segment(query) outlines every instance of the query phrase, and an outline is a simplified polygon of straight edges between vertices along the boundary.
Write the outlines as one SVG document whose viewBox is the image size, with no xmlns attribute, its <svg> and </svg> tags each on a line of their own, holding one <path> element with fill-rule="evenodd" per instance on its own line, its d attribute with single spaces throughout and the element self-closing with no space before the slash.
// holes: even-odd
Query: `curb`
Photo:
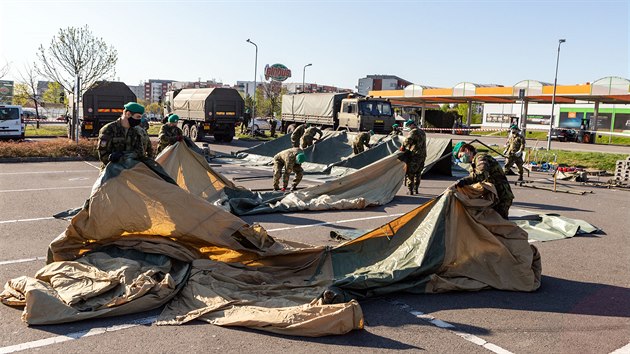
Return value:
<svg viewBox="0 0 630 354">
<path fill-rule="evenodd" d="M 14 157 L 12 158 L 0 158 L 0 163 L 13 163 L 36 162 L 57 162 L 78 161 L 99 161 L 93 158 L 79 157 Z"/>
</svg>

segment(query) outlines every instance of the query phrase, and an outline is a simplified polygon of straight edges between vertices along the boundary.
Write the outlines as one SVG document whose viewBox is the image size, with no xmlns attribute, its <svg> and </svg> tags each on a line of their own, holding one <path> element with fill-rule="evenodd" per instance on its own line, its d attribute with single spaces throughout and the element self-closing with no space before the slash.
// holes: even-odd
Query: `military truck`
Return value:
<svg viewBox="0 0 630 354">
<path fill-rule="evenodd" d="M 137 97 L 126 84 L 122 82 L 104 81 L 96 81 L 83 95 L 79 107 L 80 136 L 87 137 L 98 136 L 98 133 L 102 126 L 119 118 L 122 115 L 125 103 L 137 101 Z M 71 94 L 69 100 L 69 111 L 73 113 L 75 101 Z M 71 137 L 72 122 L 71 118 L 68 123 L 68 137 Z"/>
<path fill-rule="evenodd" d="M 216 142 L 231 142 L 235 134 L 235 125 L 242 120 L 244 109 L 244 101 L 237 90 L 228 88 L 201 88 L 199 89 L 183 89 L 167 92 L 165 96 L 164 107 L 165 116 L 172 113 L 180 117 L 178 124 L 184 135 L 195 141 L 200 141 L 207 135 L 213 135 Z"/>
<path fill-rule="evenodd" d="M 359 96 L 355 94 L 341 93 L 303 93 L 282 95 L 282 131 L 290 133 L 298 124 L 307 123 L 331 130 L 345 129 L 351 131 L 367 131 L 372 130 L 377 133 L 384 134 L 391 132 L 395 119 L 391 103 L 385 99 Z"/>
</svg>

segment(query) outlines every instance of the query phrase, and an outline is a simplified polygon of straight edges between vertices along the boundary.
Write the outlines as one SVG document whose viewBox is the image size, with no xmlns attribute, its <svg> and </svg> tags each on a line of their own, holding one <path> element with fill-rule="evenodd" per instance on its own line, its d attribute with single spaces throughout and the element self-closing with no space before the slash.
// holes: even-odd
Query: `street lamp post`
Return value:
<svg viewBox="0 0 630 354">
<path fill-rule="evenodd" d="M 306 67 L 312 66 L 312 63 L 310 63 L 306 65 L 303 68 L 303 77 L 302 88 L 302 92 L 305 92 L 305 73 Z"/>
<path fill-rule="evenodd" d="M 552 98 L 552 107 L 550 120 L 549 127 L 547 146 L 548 152 L 551 148 L 551 139 L 553 123 L 554 118 L 555 100 L 557 84 L 558 67 L 559 63 L 560 47 L 562 43 L 566 42 L 566 39 L 559 39 L 558 43 L 557 58 L 554 81 L 553 91 Z"/>
<path fill-rule="evenodd" d="M 257 57 L 258 49 L 257 44 L 252 41 L 248 38 L 246 42 L 250 43 L 255 46 L 255 65 L 254 86 L 253 104 L 252 111 L 252 119 L 256 117 L 255 113 L 256 105 L 256 97 L 257 83 L 256 79 L 257 75 Z"/>
</svg>

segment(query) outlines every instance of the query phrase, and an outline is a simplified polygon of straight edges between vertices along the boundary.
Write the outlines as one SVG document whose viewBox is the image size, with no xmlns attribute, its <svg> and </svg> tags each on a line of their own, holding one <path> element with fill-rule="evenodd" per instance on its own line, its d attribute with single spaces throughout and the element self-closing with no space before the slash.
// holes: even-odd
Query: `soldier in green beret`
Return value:
<svg viewBox="0 0 630 354">
<path fill-rule="evenodd" d="M 504 154 L 508 157 L 504 167 L 504 173 L 508 174 L 514 163 L 518 167 L 519 176 L 518 181 L 523 181 L 523 154 L 525 147 L 526 141 L 524 137 L 520 134 L 520 130 L 517 125 L 513 125 L 510 127 L 511 133 L 505 145 L 506 147 Z"/>
<path fill-rule="evenodd" d="M 485 153 L 477 153 L 476 148 L 469 144 L 463 144 L 456 153 L 459 159 L 464 163 L 471 163 L 471 169 L 470 176 L 459 179 L 451 188 L 461 187 L 479 182 L 486 182 L 494 185 L 497 192 L 498 199 L 492 206 L 504 219 L 508 220 L 509 210 L 514 198 L 510 185 L 499 163 L 491 156 Z"/>
<path fill-rule="evenodd" d="M 130 102 L 124 105 L 124 110 L 122 116 L 115 121 L 109 123 L 102 127 L 99 132 L 98 147 L 98 155 L 101 162 L 101 169 L 104 169 L 108 162 L 118 162 L 127 153 L 133 158 L 140 160 L 153 157 L 153 151 L 149 137 L 146 131 L 140 127 L 141 119 L 144 112 L 144 107 L 136 102 Z"/>
<path fill-rule="evenodd" d="M 168 118 L 168 122 L 162 125 L 159 134 L 159 144 L 157 150 L 157 154 L 158 154 L 169 145 L 172 145 L 179 141 L 183 141 L 183 134 L 181 129 L 177 126 L 179 118 L 179 116 L 175 114 L 171 114 Z"/>
<path fill-rule="evenodd" d="M 369 144 L 371 137 L 375 133 L 371 130 L 368 132 L 362 132 L 356 135 L 352 145 L 354 154 L 357 155 L 365 150 L 365 148 L 370 148 L 370 144 Z"/>
<path fill-rule="evenodd" d="M 405 181 L 408 188 L 408 195 L 418 194 L 419 185 L 421 180 L 421 176 L 426 158 L 427 153 L 426 146 L 426 135 L 424 131 L 417 128 L 416 122 L 410 119 L 404 124 L 411 129 L 408 136 L 403 143 L 399 150 L 406 153 L 406 174 Z"/>
<path fill-rule="evenodd" d="M 273 177 L 273 187 L 275 191 L 280 190 L 279 183 L 282 176 L 283 186 L 281 190 L 284 192 L 288 186 L 290 174 L 295 171 L 295 175 L 292 186 L 291 191 L 295 191 L 303 176 L 303 169 L 300 165 L 306 160 L 306 156 L 300 148 L 294 147 L 282 151 L 274 156 Z"/>
</svg>

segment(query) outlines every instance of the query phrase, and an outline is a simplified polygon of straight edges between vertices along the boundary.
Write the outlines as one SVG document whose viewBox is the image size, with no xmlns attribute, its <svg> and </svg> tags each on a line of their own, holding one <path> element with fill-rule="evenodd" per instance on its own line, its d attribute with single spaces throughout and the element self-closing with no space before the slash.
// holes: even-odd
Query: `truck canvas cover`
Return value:
<svg viewBox="0 0 630 354">
<path fill-rule="evenodd" d="M 335 113 L 335 102 L 341 97 L 347 96 L 347 94 L 331 93 L 311 93 L 307 94 L 282 95 L 282 111 L 283 117 L 292 118 L 295 116 L 305 117 L 309 116 L 328 117 L 333 117 Z"/>
</svg>

